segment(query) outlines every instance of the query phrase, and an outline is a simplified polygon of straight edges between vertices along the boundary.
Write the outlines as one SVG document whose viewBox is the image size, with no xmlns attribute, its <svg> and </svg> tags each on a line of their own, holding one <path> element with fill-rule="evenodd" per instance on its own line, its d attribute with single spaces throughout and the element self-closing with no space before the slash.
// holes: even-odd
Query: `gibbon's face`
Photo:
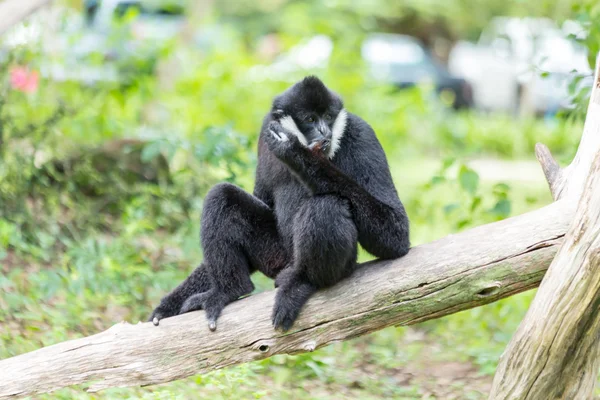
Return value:
<svg viewBox="0 0 600 400">
<path fill-rule="evenodd" d="M 272 116 L 280 122 L 283 127 L 298 137 L 299 141 L 306 146 L 318 143 L 322 152 L 332 158 L 338 149 L 346 126 L 347 114 L 343 107 L 341 99 L 334 93 L 328 90 L 322 82 L 316 77 L 307 77 L 276 98 L 273 104 Z"/>
</svg>

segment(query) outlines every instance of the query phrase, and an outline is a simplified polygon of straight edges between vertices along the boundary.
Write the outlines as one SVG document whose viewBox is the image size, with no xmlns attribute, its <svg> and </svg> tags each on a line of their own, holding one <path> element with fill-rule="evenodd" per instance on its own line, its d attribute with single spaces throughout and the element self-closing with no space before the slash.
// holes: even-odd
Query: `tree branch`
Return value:
<svg viewBox="0 0 600 400">
<path fill-rule="evenodd" d="M 38 9 L 51 2 L 51 0 L 5 0 L 0 2 L 0 36 L 10 28 L 25 18 Z"/>
<path fill-rule="evenodd" d="M 600 111 L 600 53 L 596 60 L 595 75 L 589 102 L 583 134 L 575 157 L 572 162 L 568 167 L 561 169 L 545 145 L 538 143 L 535 150 L 537 158 L 541 165 L 547 180 L 554 199 L 556 200 L 561 198 L 570 197 L 572 201 L 577 202 L 580 198 L 594 158 L 597 153 L 600 152 L 600 117 L 597 116 Z"/>
<path fill-rule="evenodd" d="M 170 381 L 228 366 L 269 357 L 275 354 L 307 352 L 334 342 L 346 340 L 393 325 L 409 325 L 489 303 L 537 286 L 551 261 L 573 216 L 573 209 L 567 202 L 559 201 L 536 211 L 479 227 L 414 248 L 403 258 L 392 261 L 375 261 L 331 289 L 318 292 L 306 305 L 291 332 L 282 334 L 273 330 L 270 319 L 275 291 L 260 294 L 235 302 L 224 309 L 217 332 L 211 333 L 206 326 L 204 312 L 200 311 L 166 319 L 157 327 L 149 323 L 134 325 L 121 323 L 100 334 L 54 345 L 29 353 L 0 361 L 0 376 L 11 378 L 0 380 L 0 399 L 46 392 L 76 384 L 88 383 L 91 391 L 118 386 L 148 385 Z"/>
<path fill-rule="evenodd" d="M 559 165 L 553 157 L 547 146 L 541 143 L 537 143 L 535 147 L 535 153 L 544 173 L 546 179 L 549 185 L 550 190 L 554 200 L 558 199 L 565 184 L 565 175 Z"/>
</svg>

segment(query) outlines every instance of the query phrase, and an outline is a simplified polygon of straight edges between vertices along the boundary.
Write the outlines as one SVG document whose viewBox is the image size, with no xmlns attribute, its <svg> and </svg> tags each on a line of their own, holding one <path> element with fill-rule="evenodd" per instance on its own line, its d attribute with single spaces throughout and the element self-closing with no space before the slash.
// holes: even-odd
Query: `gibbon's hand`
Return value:
<svg viewBox="0 0 600 400">
<path fill-rule="evenodd" d="M 295 135 L 286 129 L 277 121 L 270 121 L 265 139 L 265 140 L 272 153 L 279 159 L 288 159 L 300 150 L 303 146 Z"/>
</svg>

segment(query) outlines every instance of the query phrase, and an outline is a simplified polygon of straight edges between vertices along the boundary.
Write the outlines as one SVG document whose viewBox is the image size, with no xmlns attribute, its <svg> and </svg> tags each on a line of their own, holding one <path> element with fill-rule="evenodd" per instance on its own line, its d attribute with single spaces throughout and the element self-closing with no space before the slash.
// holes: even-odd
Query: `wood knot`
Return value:
<svg viewBox="0 0 600 400">
<path fill-rule="evenodd" d="M 268 352 L 270 348 L 268 345 L 264 344 L 259 346 L 259 351 L 264 352 Z"/>
<path fill-rule="evenodd" d="M 303 344 L 302 347 L 305 350 L 311 352 L 315 350 L 316 348 L 316 341 L 312 340 Z"/>
<path fill-rule="evenodd" d="M 493 283 L 486 285 L 476 293 L 476 296 L 481 297 L 488 297 L 498 292 L 498 290 L 501 286 L 501 282 L 493 282 Z"/>
<path fill-rule="evenodd" d="M 274 343 L 272 340 L 260 340 L 258 341 L 252 345 L 252 349 L 261 353 L 269 353 Z"/>
</svg>

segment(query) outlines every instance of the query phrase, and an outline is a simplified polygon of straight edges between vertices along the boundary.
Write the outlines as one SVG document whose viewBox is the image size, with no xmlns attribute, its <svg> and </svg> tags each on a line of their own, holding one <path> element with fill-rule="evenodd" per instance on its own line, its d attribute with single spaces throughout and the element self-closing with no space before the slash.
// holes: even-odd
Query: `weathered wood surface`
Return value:
<svg viewBox="0 0 600 400">
<path fill-rule="evenodd" d="M 599 334 L 600 330 L 600 155 L 598 155 L 590 189 L 585 191 L 573 225 L 566 236 L 564 243 L 549 269 L 527 314 L 503 355 L 496 373 L 490 399 L 591 399 L 597 378 L 600 358 Z"/>
<path fill-rule="evenodd" d="M 545 147 L 539 146 L 535 148 L 554 197 L 578 204 L 574 220 L 556 257 L 549 269 L 525 317 L 504 353 L 497 369 L 489 399 L 571 399 L 575 400 L 592 398 L 600 362 L 600 56 L 596 66 L 596 73 L 582 138 L 576 157 L 567 168 L 561 170 Z"/>
<path fill-rule="evenodd" d="M 291 332 L 284 335 L 273 330 L 270 319 L 275 291 L 248 297 L 226 307 L 216 332 L 208 332 L 203 311 L 196 312 L 163 320 L 158 327 L 145 323 L 136 325 L 118 324 L 104 332 L 90 337 L 73 340 L 0 361 L 0 398 L 47 392 L 74 384 L 89 383 L 92 391 L 118 386 L 147 385 L 171 381 L 227 366 L 264 358 L 281 353 L 293 353 L 310 351 L 334 342 L 345 340 L 393 325 L 408 325 L 442 316 L 498 300 L 538 285 L 572 219 L 573 211 L 568 202 L 559 201 L 539 210 L 492 224 L 482 226 L 414 248 L 404 258 L 394 261 L 374 262 L 357 272 L 354 276 L 330 289 L 318 293 L 309 301 Z"/>
<path fill-rule="evenodd" d="M 51 0 L 5 0 L 0 2 L 0 35 L 38 9 L 51 2 Z"/>
</svg>

